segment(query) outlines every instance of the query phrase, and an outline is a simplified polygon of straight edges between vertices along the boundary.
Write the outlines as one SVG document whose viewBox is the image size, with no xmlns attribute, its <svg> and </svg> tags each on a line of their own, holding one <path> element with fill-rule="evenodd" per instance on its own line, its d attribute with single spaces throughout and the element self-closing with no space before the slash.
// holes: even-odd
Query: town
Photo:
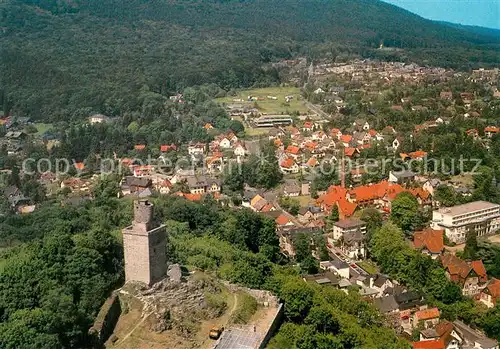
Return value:
<svg viewBox="0 0 500 349">
<path fill-rule="evenodd" d="M 500 145 L 500 98 L 498 69 L 481 69 L 466 73 L 446 69 L 372 60 L 358 60 L 342 63 L 324 61 L 307 64 L 306 58 L 273 63 L 289 80 L 284 86 L 247 90 L 212 99 L 207 103 L 223 117 L 199 117 L 190 128 L 191 138 L 182 136 L 184 141 L 145 129 L 134 120 L 125 125 L 123 118 L 91 113 L 81 125 L 73 125 L 65 135 L 57 125 L 40 124 L 29 118 L 6 114 L 0 120 L 1 134 L 2 217 L 34 215 L 50 201 L 64 207 L 81 207 L 97 199 L 104 186 L 110 186 L 113 197 L 134 200 L 144 200 L 171 195 L 197 204 L 212 200 L 232 210 L 249 210 L 273 222 L 282 257 L 299 267 L 303 281 L 357 294 L 382 313 L 386 324 L 415 348 L 498 348 L 498 340 L 486 334 L 496 331 L 459 314 L 450 315 L 449 305 L 459 300 L 483 315 L 495 307 L 500 296 L 500 274 L 494 260 L 479 251 L 500 244 L 500 185 L 497 180 Z M 188 91 L 170 97 L 165 104 L 176 120 L 182 119 L 201 105 Z M 105 146 L 94 135 L 107 139 L 113 130 L 123 133 Z M 432 282 L 450 283 L 445 290 L 434 290 Z M 442 270 L 442 278 L 428 275 L 433 269 Z M 126 134 L 132 135 L 133 143 L 121 138 Z"/>
</svg>

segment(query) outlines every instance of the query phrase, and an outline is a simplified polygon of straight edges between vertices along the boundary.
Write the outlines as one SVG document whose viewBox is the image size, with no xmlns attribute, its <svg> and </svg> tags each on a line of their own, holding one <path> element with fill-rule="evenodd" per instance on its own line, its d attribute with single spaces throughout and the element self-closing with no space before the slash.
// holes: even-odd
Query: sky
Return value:
<svg viewBox="0 0 500 349">
<path fill-rule="evenodd" d="M 492 28 L 500 29 L 500 0 L 383 0 L 389 3 L 396 5 L 428 19 L 444 21 L 468 25 L 474 25 Z"/>
</svg>

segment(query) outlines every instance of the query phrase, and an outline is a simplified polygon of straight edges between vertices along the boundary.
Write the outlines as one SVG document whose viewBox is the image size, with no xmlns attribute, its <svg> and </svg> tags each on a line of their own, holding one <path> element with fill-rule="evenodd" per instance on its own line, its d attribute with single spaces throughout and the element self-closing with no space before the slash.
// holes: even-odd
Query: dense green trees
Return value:
<svg viewBox="0 0 500 349">
<path fill-rule="evenodd" d="M 402 192 L 392 201 L 391 206 L 391 211 L 390 218 L 392 222 L 401 228 L 404 232 L 408 233 L 413 231 L 417 228 L 422 224 L 422 217 L 419 210 L 419 205 L 417 199 L 410 193 L 406 192 Z"/>
<path fill-rule="evenodd" d="M 95 0 L 79 2 L 34 0 L 9 0 L 2 4 L 2 27 L 8 28 L 0 39 L 2 49 L 0 84 L 1 104 L 19 114 L 29 115 L 41 119 L 61 120 L 86 117 L 94 111 L 112 115 L 121 115 L 130 111 L 141 113 L 145 119 L 158 116 L 166 99 L 189 86 L 213 82 L 226 89 L 255 85 L 261 86 L 279 83 L 279 72 L 262 64 L 299 55 L 314 57 L 344 55 L 399 59 L 466 68 L 479 63 L 498 63 L 497 38 L 427 21 L 387 4 L 362 0 L 354 2 L 345 0 L 309 2 L 305 1 L 196 2 L 187 0 L 178 4 L 165 1 L 150 3 L 146 9 L 141 1 L 135 0 L 124 3 L 113 0 Z M 404 57 L 397 52 L 375 50 L 381 42 L 388 46 L 404 48 Z M 210 92 L 219 96 L 220 90 L 211 87 Z M 296 13 L 292 20 L 287 13 Z M 25 43 L 21 48 L 18 44 L 19 40 Z"/>
<path fill-rule="evenodd" d="M 3 261 L 4 266 L 0 275 L 0 346 L 7 348 L 30 348 L 39 347 L 44 348 L 81 347 L 90 341 L 87 332 L 99 308 L 110 290 L 122 280 L 121 250 L 115 237 L 102 231 L 93 230 L 73 237 L 68 233 L 59 232 L 45 236 L 41 241 L 26 245 L 12 252 L 8 258 Z"/>
</svg>

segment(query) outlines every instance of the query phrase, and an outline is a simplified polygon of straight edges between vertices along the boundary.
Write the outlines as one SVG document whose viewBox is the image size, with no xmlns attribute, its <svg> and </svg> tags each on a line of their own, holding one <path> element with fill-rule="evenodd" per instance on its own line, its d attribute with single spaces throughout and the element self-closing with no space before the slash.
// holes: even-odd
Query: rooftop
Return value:
<svg viewBox="0 0 500 349">
<path fill-rule="evenodd" d="M 338 227 L 346 229 L 347 228 L 352 228 L 364 225 L 366 224 L 364 221 L 356 219 L 344 219 L 346 220 L 341 220 L 335 223 L 334 225 Z"/>
<path fill-rule="evenodd" d="M 261 341 L 261 336 L 259 333 L 242 329 L 236 328 L 229 328 L 224 331 L 214 347 L 214 349 L 252 349 L 257 347 Z"/>
<path fill-rule="evenodd" d="M 454 216 L 486 209 L 493 208 L 500 208 L 500 205 L 492 203 L 485 201 L 476 201 L 469 203 L 455 206 L 446 208 L 442 208 L 437 211 L 441 213 Z"/>
</svg>

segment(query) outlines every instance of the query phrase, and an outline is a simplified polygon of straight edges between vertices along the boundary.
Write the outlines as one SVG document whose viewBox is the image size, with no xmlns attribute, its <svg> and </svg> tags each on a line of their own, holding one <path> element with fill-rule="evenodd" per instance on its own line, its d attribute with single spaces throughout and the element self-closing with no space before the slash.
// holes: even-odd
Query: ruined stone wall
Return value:
<svg viewBox="0 0 500 349">
<path fill-rule="evenodd" d="M 259 349 L 264 349 L 274 334 L 279 328 L 283 320 L 284 312 L 284 304 L 282 303 L 280 304 L 279 304 L 276 310 L 276 314 L 273 320 L 265 332 L 264 335 L 262 342 L 260 344 Z"/>
<path fill-rule="evenodd" d="M 113 332 L 117 322 L 121 314 L 121 305 L 120 300 L 117 294 L 113 293 L 105 302 L 101 308 L 92 327 L 89 330 L 89 334 L 93 336 L 95 340 L 94 347 L 97 348 L 101 347 L 104 342 L 110 337 Z"/>
<path fill-rule="evenodd" d="M 232 284 L 224 280 L 223 284 L 227 287 L 229 291 L 233 292 L 237 292 L 241 291 L 247 293 L 257 300 L 257 304 L 264 305 L 271 307 L 277 307 L 280 303 L 278 297 L 274 296 L 271 292 L 265 290 L 261 290 L 253 289 Z"/>
</svg>

